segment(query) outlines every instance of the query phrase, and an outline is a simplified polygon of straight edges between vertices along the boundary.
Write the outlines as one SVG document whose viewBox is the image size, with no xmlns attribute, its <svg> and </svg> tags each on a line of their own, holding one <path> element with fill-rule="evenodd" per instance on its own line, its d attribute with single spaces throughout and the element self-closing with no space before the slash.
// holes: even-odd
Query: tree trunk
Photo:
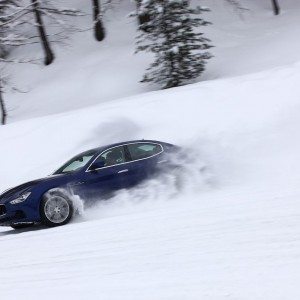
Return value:
<svg viewBox="0 0 300 300">
<path fill-rule="evenodd" d="M 151 19 L 150 15 L 146 13 L 142 14 L 139 14 L 138 17 L 139 25 L 142 25 L 150 21 Z"/>
<path fill-rule="evenodd" d="M 138 13 L 138 19 L 138 23 L 140 26 L 145 24 L 146 23 L 147 23 L 152 20 L 151 19 L 150 14 L 147 13 Z M 139 9 L 141 4 L 141 0 L 136 0 L 137 6 L 137 8 L 138 12 L 139 12 Z M 150 27 L 148 26 L 143 26 L 143 31 L 147 32 L 150 31 Z"/>
<path fill-rule="evenodd" d="M 45 31 L 45 27 L 42 18 L 39 8 L 39 4 L 38 0 L 31 0 L 33 7 L 33 12 L 34 12 L 37 25 L 39 34 L 40 36 L 42 46 L 45 53 L 45 58 L 44 63 L 45 65 L 49 65 L 53 62 L 54 58 L 54 55 L 49 43 L 48 38 Z"/>
<path fill-rule="evenodd" d="M 278 1 L 279 0 L 271 0 L 272 2 L 273 10 L 275 15 L 279 15 L 280 13 L 280 7 Z"/>
<path fill-rule="evenodd" d="M 4 101 L 3 96 L 1 82 L 0 85 L 0 102 L 1 118 L 1 124 L 4 125 L 6 124 L 7 114 L 7 112 Z"/>
<path fill-rule="evenodd" d="M 101 20 L 100 4 L 99 0 L 92 0 L 93 2 L 94 23 L 94 31 L 95 37 L 97 41 L 101 41 L 104 40 L 105 36 L 105 30 Z"/>
</svg>

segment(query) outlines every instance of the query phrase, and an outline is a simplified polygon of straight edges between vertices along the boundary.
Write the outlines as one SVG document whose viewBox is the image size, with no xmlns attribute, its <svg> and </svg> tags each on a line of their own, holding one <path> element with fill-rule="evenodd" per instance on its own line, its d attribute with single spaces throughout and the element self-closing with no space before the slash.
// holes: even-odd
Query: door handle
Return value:
<svg viewBox="0 0 300 300">
<path fill-rule="evenodd" d="M 158 164 L 167 162 L 167 160 L 160 160 L 162 161 L 158 161 Z"/>
<path fill-rule="evenodd" d="M 123 169 L 125 170 L 118 171 L 118 174 L 124 173 L 128 172 L 128 169 Z"/>
</svg>

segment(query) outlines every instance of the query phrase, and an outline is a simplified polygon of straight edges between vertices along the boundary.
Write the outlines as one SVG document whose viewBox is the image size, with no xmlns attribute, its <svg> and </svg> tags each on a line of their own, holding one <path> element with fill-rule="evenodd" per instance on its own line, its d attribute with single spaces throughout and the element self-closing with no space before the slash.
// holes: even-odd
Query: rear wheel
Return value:
<svg viewBox="0 0 300 300">
<path fill-rule="evenodd" d="M 41 220 L 44 225 L 51 227 L 63 225 L 67 224 L 71 219 L 73 215 L 73 207 L 72 202 L 63 195 L 56 194 L 52 194 L 44 198 L 41 203 L 40 210 Z"/>
</svg>

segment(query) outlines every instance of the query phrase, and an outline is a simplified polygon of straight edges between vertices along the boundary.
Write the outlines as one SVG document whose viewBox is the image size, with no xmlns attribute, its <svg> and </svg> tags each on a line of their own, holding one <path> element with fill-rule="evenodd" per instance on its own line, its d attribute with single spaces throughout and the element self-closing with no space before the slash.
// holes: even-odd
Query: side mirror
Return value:
<svg viewBox="0 0 300 300">
<path fill-rule="evenodd" d="M 91 171 L 96 171 L 96 170 L 104 167 L 105 165 L 105 161 L 98 161 L 94 163 L 93 163 L 90 168 Z"/>
</svg>

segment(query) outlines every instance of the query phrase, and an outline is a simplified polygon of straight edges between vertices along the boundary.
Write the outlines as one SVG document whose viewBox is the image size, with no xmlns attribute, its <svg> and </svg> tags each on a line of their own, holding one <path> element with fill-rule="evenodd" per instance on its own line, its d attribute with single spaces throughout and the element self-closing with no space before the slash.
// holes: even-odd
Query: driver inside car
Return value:
<svg viewBox="0 0 300 300">
<path fill-rule="evenodd" d="M 114 165 L 120 163 L 121 163 L 125 160 L 123 160 L 123 156 L 121 151 L 112 151 L 108 153 L 105 160 L 105 166 L 109 166 Z"/>
</svg>

